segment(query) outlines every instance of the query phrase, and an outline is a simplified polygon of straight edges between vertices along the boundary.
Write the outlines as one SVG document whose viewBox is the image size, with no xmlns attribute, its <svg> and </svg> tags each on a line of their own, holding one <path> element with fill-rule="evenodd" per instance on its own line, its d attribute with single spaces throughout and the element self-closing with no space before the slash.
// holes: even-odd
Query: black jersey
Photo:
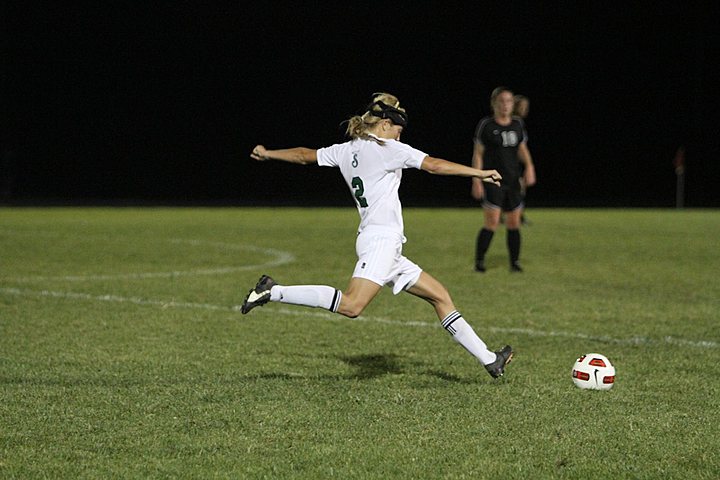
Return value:
<svg viewBox="0 0 720 480">
<path fill-rule="evenodd" d="M 513 185 L 518 184 L 522 170 L 517 152 L 520 143 L 527 141 L 527 135 L 523 120 L 519 117 L 512 117 L 511 123 L 506 126 L 499 125 L 492 116 L 482 118 L 476 127 L 474 142 L 484 146 L 483 163 L 482 169 L 496 169 L 502 177 L 501 183 L 505 185 Z"/>
</svg>

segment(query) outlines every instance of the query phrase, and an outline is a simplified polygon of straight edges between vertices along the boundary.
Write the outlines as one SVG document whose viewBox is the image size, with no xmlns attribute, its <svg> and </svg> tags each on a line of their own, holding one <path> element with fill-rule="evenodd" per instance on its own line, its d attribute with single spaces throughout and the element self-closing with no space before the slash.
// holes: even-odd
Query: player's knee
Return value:
<svg viewBox="0 0 720 480">
<path fill-rule="evenodd" d="M 341 304 L 337 312 L 347 317 L 352 318 L 357 318 L 363 311 L 366 305 L 356 301 L 352 299 L 346 299 L 346 297 L 343 297 Z"/>
<path fill-rule="evenodd" d="M 452 299 L 449 293 L 446 289 L 443 289 L 437 303 L 441 305 L 452 305 L 453 303 Z"/>
<path fill-rule="evenodd" d="M 445 306 L 452 305 L 452 299 L 447 289 L 443 286 L 438 286 L 433 293 L 433 295 L 429 299 L 432 304 L 437 307 L 440 306 Z"/>
<path fill-rule="evenodd" d="M 340 308 L 337 312 L 349 318 L 356 318 L 362 313 L 363 309 L 364 308 Z"/>
</svg>

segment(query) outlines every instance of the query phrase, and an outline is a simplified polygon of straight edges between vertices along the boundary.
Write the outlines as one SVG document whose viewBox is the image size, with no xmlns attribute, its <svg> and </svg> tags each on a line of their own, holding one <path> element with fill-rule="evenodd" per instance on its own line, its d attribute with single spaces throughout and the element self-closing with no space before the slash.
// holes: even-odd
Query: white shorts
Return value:
<svg viewBox="0 0 720 480">
<path fill-rule="evenodd" d="M 359 234 L 356 241 L 356 251 L 358 258 L 353 277 L 363 278 L 371 281 L 381 286 L 390 286 L 395 295 L 413 286 L 418 280 L 422 270 L 419 266 L 402 255 L 403 236 L 393 232 L 369 227 Z"/>
</svg>

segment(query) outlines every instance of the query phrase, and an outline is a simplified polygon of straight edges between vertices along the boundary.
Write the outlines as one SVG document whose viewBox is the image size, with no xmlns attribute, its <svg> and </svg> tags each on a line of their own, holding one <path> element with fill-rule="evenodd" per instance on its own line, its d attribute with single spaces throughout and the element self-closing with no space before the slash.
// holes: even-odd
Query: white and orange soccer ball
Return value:
<svg viewBox="0 0 720 480">
<path fill-rule="evenodd" d="M 576 361 L 572 370 L 572 379 L 575 385 L 581 389 L 604 390 L 608 390 L 613 387 L 615 380 L 615 368 L 606 356 L 596 353 L 590 353 L 581 356 Z"/>
</svg>

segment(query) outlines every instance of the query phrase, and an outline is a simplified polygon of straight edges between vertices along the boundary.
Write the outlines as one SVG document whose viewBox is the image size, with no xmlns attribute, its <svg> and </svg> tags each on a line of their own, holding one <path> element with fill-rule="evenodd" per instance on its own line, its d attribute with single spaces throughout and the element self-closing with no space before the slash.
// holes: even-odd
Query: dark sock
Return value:
<svg viewBox="0 0 720 480">
<path fill-rule="evenodd" d="M 487 251 L 489 247 L 494 234 L 494 232 L 488 229 L 482 228 L 479 233 L 477 237 L 476 244 L 476 265 L 480 265 L 484 262 L 484 258 Z"/>
<path fill-rule="evenodd" d="M 510 264 L 516 264 L 519 260 L 521 242 L 521 238 L 519 229 L 507 229 L 507 245 L 510 257 Z"/>
</svg>

